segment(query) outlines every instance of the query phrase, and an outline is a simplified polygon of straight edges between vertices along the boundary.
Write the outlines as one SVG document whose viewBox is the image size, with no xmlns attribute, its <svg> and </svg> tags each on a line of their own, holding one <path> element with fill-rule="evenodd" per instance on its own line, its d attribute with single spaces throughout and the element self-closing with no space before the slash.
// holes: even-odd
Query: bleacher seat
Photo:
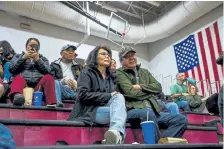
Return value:
<svg viewBox="0 0 224 149">
<path fill-rule="evenodd" d="M 15 106 L 8 104 L 0 104 L 0 122 L 6 125 L 12 132 L 18 146 L 37 146 L 41 145 L 44 146 L 55 145 L 58 140 L 66 141 L 70 145 L 89 145 L 98 140 L 102 140 L 105 132 L 108 128 L 107 126 L 96 126 L 90 127 L 85 125 L 81 122 L 71 121 L 66 121 L 72 109 L 70 108 L 50 108 L 46 107 L 20 106 Z M 221 119 L 217 116 L 206 114 L 191 112 L 187 112 L 186 115 L 188 119 L 189 125 L 183 137 L 187 139 L 190 144 L 201 143 L 219 143 L 218 134 L 223 134 L 222 128 L 218 125 L 212 125 L 208 122 L 216 120 L 217 121 Z M 127 125 L 127 133 L 125 141 L 126 144 L 130 144 L 134 142 L 145 143 L 140 128 L 132 129 L 128 123 Z M 74 102 L 68 101 L 69 104 L 74 104 Z"/>
<path fill-rule="evenodd" d="M 70 108 L 61 108 L 59 107 L 55 108 L 51 108 L 43 106 L 43 107 L 25 106 L 15 106 L 11 104 L 0 104 L 0 118 L 9 119 L 33 119 L 52 120 L 67 120 L 68 117 L 72 109 Z"/>
<path fill-rule="evenodd" d="M 213 120 L 220 120 L 220 117 L 218 116 L 212 115 L 208 113 L 204 113 L 190 112 L 185 112 L 187 116 L 188 122 L 188 124 L 195 125 L 204 125 L 205 122 Z"/>
<path fill-rule="evenodd" d="M 180 144 L 166 144 L 150 145 L 142 144 L 132 145 L 128 144 L 130 145 L 124 144 L 126 145 L 97 145 L 73 146 L 48 146 L 30 147 L 19 147 L 16 149 L 222 149 L 223 146 L 220 144 L 190 144 L 186 145 Z"/>
<path fill-rule="evenodd" d="M 73 100 L 63 100 L 64 107 L 67 108 L 73 108 L 74 106 L 75 101 Z"/>
<path fill-rule="evenodd" d="M 45 120 L 34 120 L 6 119 L 0 119 L 0 123 L 5 124 L 12 132 L 16 142 L 17 146 L 42 146 L 55 145 L 58 140 L 66 141 L 70 145 L 89 145 L 93 143 L 98 140 L 102 140 L 105 132 L 108 128 L 107 126 L 95 126 L 90 127 L 85 125 L 81 122 L 71 121 Z M 187 139 L 189 143 L 218 143 L 217 131 L 217 127 L 193 126 L 188 126 L 187 131 L 185 132 L 183 137 Z M 124 143 L 129 144 L 134 143 L 132 142 L 144 143 L 143 137 L 140 129 L 131 129 L 129 124 L 127 124 L 126 131 L 126 137 Z"/>
</svg>

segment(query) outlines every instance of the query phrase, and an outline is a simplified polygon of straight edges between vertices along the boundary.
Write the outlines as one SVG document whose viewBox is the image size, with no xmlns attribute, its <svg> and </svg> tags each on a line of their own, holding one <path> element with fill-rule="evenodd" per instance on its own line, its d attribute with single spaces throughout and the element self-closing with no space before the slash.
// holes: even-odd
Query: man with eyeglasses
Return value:
<svg viewBox="0 0 224 149">
<path fill-rule="evenodd" d="M 63 107 L 62 100 L 75 100 L 76 91 L 77 85 L 77 80 L 82 69 L 82 66 L 76 63 L 75 60 L 77 56 L 76 52 L 76 47 L 73 45 L 68 44 L 64 46 L 63 46 L 60 53 L 61 54 L 61 58 L 58 59 L 51 63 L 51 73 L 55 78 L 55 85 L 57 102 L 58 106 L 59 106 Z"/>
<path fill-rule="evenodd" d="M 160 137 L 160 133 L 157 128 L 156 134 L 157 140 L 161 137 L 161 138 L 166 137 L 174 137 L 181 138 L 187 126 L 187 121 L 186 117 L 180 114 L 176 114 L 170 113 L 164 110 L 162 106 L 157 100 L 157 96 L 162 92 L 162 88 L 160 83 L 156 80 L 148 70 L 143 68 L 139 65 L 137 65 L 137 61 L 136 52 L 132 47 L 124 46 L 121 50 L 119 54 L 120 61 L 123 66 L 116 71 L 117 77 L 117 91 L 124 95 L 126 103 L 127 111 L 127 118 L 131 125 L 135 126 L 139 126 L 140 122 L 147 121 L 147 120 L 154 121 L 156 128 L 160 127 L 164 127 L 166 129 Z"/>
</svg>

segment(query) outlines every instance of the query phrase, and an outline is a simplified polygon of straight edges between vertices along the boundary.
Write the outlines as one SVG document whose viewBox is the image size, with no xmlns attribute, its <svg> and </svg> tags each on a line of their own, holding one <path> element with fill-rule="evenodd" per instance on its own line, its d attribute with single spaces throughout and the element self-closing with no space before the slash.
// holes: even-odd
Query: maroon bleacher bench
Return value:
<svg viewBox="0 0 224 149">
<path fill-rule="evenodd" d="M 153 145 L 139 144 L 135 145 L 129 144 L 124 144 L 122 145 L 87 145 L 83 146 L 85 145 L 78 146 L 80 145 L 74 146 L 49 146 L 31 147 L 19 147 L 16 149 L 222 149 L 222 144 L 189 144 L 185 145 L 181 144 L 161 144 Z"/>
<path fill-rule="evenodd" d="M 108 126 L 104 125 L 94 125 L 91 127 L 81 122 L 77 121 L 48 120 L 30 120 L 8 119 L 0 119 L 0 123 L 5 124 L 12 132 L 17 145 L 18 146 L 38 146 L 55 145 L 56 141 L 62 140 L 66 142 L 70 145 L 89 145 L 94 143 L 95 141 L 102 140 L 104 133 L 108 130 Z M 189 126 L 185 132 L 183 137 L 187 139 L 189 143 L 218 143 L 217 129 L 216 127 L 194 126 Z M 144 143 L 144 141 L 140 127 L 133 130 L 127 122 L 126 129 L 126 133 L 125 144 L 130 144 L 134 142 Z"/>
<path fill-rule="evenodd" d="M 53 120 L 67 120 L 68 117 L 72 109 L 70 108 L 63 108 L 59 107 L 51 108 L 43 106 L 42 107 L 28 106 L 15 106 L 11 104 L 0 104 L 0 118 L 7 119 L 34 119 Z"/>
</svg>

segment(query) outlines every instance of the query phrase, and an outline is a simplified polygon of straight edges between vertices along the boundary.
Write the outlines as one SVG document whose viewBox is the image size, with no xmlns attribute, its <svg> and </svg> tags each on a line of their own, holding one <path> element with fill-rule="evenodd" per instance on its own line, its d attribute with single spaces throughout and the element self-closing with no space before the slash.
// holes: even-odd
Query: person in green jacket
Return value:
<svg viewBox="0 0 224 149">
<path fill-rule="evenodd" d="M 186 78 L 185 74 L 183 73 L 178 73 L 176 76 L 176 78 L 177 82 L 170 87 L 171 97 L 173 100 L 173 101 L 177 103 L 178 107 L 183 109 L 185 111 L 191 111 L 190 106 L 189 108 L 189 104 L 186 100 L 186 96 L 189 95 L 188 92 L 188 86 L 185 84 L 184 84 L 186 81 L 190 83 L 191 84 L 196 84 L 196 81 L 194 79 L 190 78 Z"/>
<path fill-rule="evenodd" d="M 131 125 L 138 120 L 142 121 L 151 120 L 155 123 L 157 127 L 163 127 L 166 129 L 160 137 L 157 130 L 157 139 L 165 137 L 182 137 L 183 134 L 186 128 L 188 123 L 186 117 L 180 114 L 176 114 L 160 111 L 163 109 L 158 102 L 156 96 L 162 92 L 162 88 L 160 83 L 156 80 L 148 70 L 143 68 L 139 65 L 137 65 L 137 61 L 136 52 L 132 47 L 125 46 L 121 50 L 119 54 L 119 58 L 122 65 L 121 69 L 120 67 L 116 72 L 117 78 L 117 91 L 124 95 L 126 103 L 127 111 L 127 118 Z M 148 114 L 148 119 L 147 117 Z"/>
<path fill-rule="evenodd" d="M 196 85 L 189 85 L 188 91 L 189 95 L 186 96 L 186 99 L 189 104 L 192 111 L 195 112 L 205 113 L 209 113 L 206 107 L 206 99 L 208 98 L 204 98 L 196 92 L 198 92 L 198 89 Z"/>
</svg>

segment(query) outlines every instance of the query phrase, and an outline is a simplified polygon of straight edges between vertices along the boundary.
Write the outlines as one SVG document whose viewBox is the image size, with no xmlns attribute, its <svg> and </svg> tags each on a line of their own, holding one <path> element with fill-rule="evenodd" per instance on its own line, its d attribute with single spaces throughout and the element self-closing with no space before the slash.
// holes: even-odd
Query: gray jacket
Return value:
<svg viewBox="0 0 224 149">
<path fill-rule="evenodd" d="M 22 54 L 18 54 L 14 56 L 10 63 L 9 68 L 10 73 L 14 76 L 21 75 L 23 76 L 29 86 L 36 85 L 42 77 L 50 72 L 50 70 L 49 61 L 44 56 L 40 54 L 40 58 L 38 61 L 32 62 L 29 60 L 27 60 L 23 59 L 23 55 L 26 54 L 23 52 Z"/>
</svg>

